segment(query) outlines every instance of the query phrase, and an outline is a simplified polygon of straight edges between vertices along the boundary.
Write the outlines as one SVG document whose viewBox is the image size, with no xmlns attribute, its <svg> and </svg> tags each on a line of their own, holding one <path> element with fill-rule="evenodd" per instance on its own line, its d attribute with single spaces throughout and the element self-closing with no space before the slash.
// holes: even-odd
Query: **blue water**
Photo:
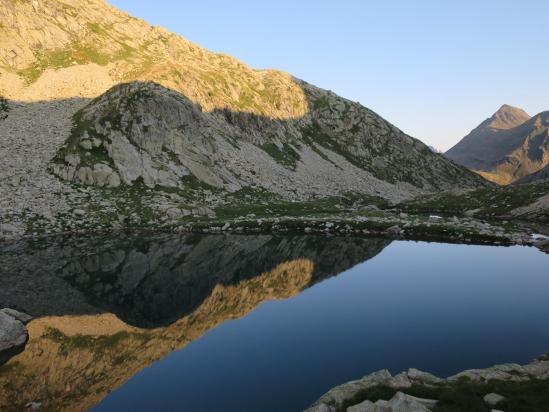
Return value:
<svg viewBox="0 0 549 412">
<path fill-rule="evenodd" d="M 225 411 L 301 411 L 331 387 L 383 368 L 395 373 L 414 367 L 442 376 L 447 376 L 467 368 L 487 367 L 499 363 L 513 362 L 524 363 L 549 350 L 549 257 L 534 248 L 473 246 L 407 242 L 393 242 L 376 256 L 287 300 L 265 302 L 244 318 L 224 323 L 182 349 L 173 353 L 140 372 L 96 406 L 95 411 L 190 411 L 194 412 Z"/>
</svg>

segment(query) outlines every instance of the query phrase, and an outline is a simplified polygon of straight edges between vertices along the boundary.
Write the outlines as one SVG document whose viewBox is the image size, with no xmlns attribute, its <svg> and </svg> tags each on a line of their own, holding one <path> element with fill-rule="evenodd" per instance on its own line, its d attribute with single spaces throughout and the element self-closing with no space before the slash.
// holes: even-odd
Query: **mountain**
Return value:
<svg viewBox="0 0 549 412">
<path fill-rule="evenodd" d="M 500 184 L 510 184 L 539 171 L 549 164 L 549 112 L 543 112 L 531 118 L 524 110 L 507 105 L 503 105 L 493 116 L 482 123 L 446 153 L 447 157 L 464 166 L 476 171 L 487 179 Z"/>
<path fill-rule="evenodd" d="M 49 231 L 68 230 L 75 222 L 72 212 L 78 210 L 78 221 L 86 226 L 123 224 L 132 216 L 154 223 L 156 216 L 143 218 L 143 210 L 196 210 L 207 205 L 208 213 L 220 205 L 244 199 L 251 203 L 267 199 L 288 202 L 349 194 L 380 197 L 394 201 L 425 192 L 482 187 L 488 184 L 481 178 L 441 156 L 363 106 L 276 70 L 254 70 L 230 56 L 211 52 L 161 28 L 151 26 L 116 9 L 101 0 L 41 0 L 23 1 L 0 0 L 0 94 L 6 102 L 0 105 L 0 156 L 6 160 L 0 173 L 0 217 L 14 231 L 42 230 Z"/>
<path fill-rule="evenodd" d="M 514 183 L 518 184 L 529 183 L 540 181 L 544 181 L 549 180 L 549 164 L 548 164 L 543 168 L 541 169 L 536 172 L 529 175 L 527 175 L 515 181 Z"/>
</svg>

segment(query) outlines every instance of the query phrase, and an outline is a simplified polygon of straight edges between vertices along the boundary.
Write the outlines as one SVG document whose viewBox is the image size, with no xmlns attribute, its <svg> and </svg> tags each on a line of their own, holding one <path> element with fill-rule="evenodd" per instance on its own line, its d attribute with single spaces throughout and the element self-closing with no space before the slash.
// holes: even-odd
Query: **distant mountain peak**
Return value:
<svg viewBox="0 0 549 412">
<path fill-rule="evenodd" d="M 516 127 L 530 119 L 530 115 L 527 114 L 523 109 L 512 106 L 507 104 L 503 104 L 494 114 L 488 121 L 489 122 L 485 125 L 493 129 L 510 129 Z"/>
</svg>

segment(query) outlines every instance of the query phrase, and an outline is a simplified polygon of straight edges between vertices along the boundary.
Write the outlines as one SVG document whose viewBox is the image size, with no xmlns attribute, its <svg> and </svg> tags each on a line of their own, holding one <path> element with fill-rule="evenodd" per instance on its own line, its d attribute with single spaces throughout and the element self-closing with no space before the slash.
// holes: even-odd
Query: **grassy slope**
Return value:
<svg viewBox="0 0 549 412">
<path fill-rule="evenodd" d="M 460 193 L 445 193 L 419 197 L 402 203 L 397 206 L 400 210 L 412 213 L 429 213 L 433 212 L 447 214 L 452 214 L 461 215 L 468 211 L 476 210 L 475 216 L 487 218 L 494 217 L 507 217 L 509 213 L 514 209 L 532 204 L 541 197 L 549 193 L 549 183 L 540 183 L 534 184 L 491 188 L 489 189 L 481 189 Z"/>
</svg>

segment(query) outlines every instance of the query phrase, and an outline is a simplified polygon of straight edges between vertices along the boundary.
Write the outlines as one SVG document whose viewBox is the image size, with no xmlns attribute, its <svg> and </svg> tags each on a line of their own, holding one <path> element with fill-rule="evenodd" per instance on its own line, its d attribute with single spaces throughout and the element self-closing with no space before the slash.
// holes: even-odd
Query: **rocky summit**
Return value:
<svg viewBox="0 0 549 412">
<path fill-rule="evenodd" d="M 156 214 L 175 219 L 187 214 L 211 214 L 221 205 L 265 200 L 296 201 L 354 193 L 396 201 L 422 193 L 487 186 L 483 179 L 441 156 L 359 104 L 275 70 L 255 70 L 224 54 L 212 53 L 172 33 L 121 12 L 101 0 L 41 0 L 23 1 L 0 0 L 0 156 L 4 162 L 0 178 L 1 235 L 16 237 L 27 233 L 65 231 L 80 227 L 121 227 L 128 222 L 157 223 Z"/>
<path fill-rule="evenodd" d="M 499 184 L 523 183 L 544 179 L 543 169 L 549 165 L 549 112 L 543 112 L 535 116 L 531 117 L 521 109 L 504 104 L 494 115 L 482 123 L 446 153 L 447 157 L 466 167 L 476 171 L 487 179 Z"/>
</svg>

